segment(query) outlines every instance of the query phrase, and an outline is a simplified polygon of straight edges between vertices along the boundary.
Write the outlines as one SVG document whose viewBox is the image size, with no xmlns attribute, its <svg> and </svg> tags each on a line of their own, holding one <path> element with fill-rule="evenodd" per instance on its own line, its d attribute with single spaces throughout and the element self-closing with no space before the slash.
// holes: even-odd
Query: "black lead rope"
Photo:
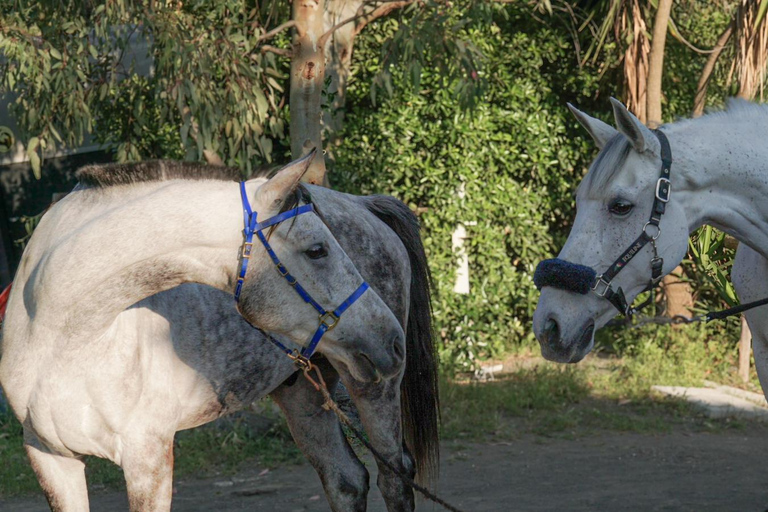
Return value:
<svg viewBox="0 0 768 512">
<path fill-rule="evenodd" d="M 711 311 L 702 316 L 702 321 L 709 322 L 713 320 L 719 320 L 740 314 L 745 311 L 759 307 L 768 304 L 768 297 L 762 299 L 719 311 Z"/>
<path fill-rule="evenodd" d="M 633 322 L 634 315 L 652 302 L 650 298 L 638 307 L 633 309 L 627 317 L 614 319 L 608 322 L 608 326 L 638 327 L 649 323 L 660 324 L 687 324 L 703 322 L 708 323 L 714 320 L 723 320 L 729 317 L 739 315 L 746 311 L 766 305 L 768 305 L 768 297 L 765 298 L 718 311 L 710 311 L 704 314 L 691 317 L 680 315 L 676 315 L 672 317 L 648 317 L 642 318 L 636 322 Z"/>
</svg>

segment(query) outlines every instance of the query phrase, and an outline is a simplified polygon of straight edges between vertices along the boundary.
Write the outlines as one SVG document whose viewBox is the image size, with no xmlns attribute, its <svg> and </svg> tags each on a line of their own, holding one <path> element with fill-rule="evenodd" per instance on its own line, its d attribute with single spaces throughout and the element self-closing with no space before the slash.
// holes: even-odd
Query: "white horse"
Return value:
<svg viewBox="0 0 768 512">
<path fill-rule="evenodd" d="M 287 357 L 235 314 L 231 295 L 237 279 L 243 220 L 237 183 L 221 168 L 165 163 L 87 168 L 80 175 L 82 185 L 46 213 L 24 253 L 9 301 L 3 336 L 0 380 L 12 408 L 24 427 L 26 451 L 53 510 L 88 510 L 82 455 L 94 455 L 110 459 L 124 468 L 131 510 L 170 510 L 174 433 L 214 419 L 271 392 L 286 413 L 296 440 L 320 474 L 334 510 L 364 509 L 368 475 L 347 444 L 336 421 L 320 408 L 319 397 L 302 382 L 275 389 L 296 370 Z M 411 335 L 415 329 L 408 318 L 408 275 L 403 272 L 418 257 L 402 246 L 413 233 L 393 233 L 399 226 L 385 199 L 369 198 L 367 207 L 343 194 L 311 188 L 324 202 L 323 219 L 313 214 L 301 215 L 275 226 L 268 239 L 278 257 L 315 300 L 327 307 L 340 305 L 364 280 L 324 221 L 338 229 L 337 237 L 358 246 L 357 258 L 370 276 L 373 265 L 380 275 L 322 339 L 319 349 L 350 388 L 372 442 L 397 466 L 412 474 L 415 468 L 402 450 L 399 400 L 405 353 L 404 325 L 409 330 L 409 350 L 433 363 L 432 353 L 419 352 L 419 346 L 431 348 L 431 339 Z M 318 327 L 317 315 L 283 278 L 259 244 L 253 248 L 239 306 L 248 322 L 302 345 Z M 308 163 L 305 159 L 289 165 L 270 180 L 257 179 L 246 182 L 246 192 L 262 221 L 302 203 L 308 194 L 298 183 Z M 380 477 L 380 486 L 392 510 L 412 509 L 412 494 L 387 470 Z M 419 406 L 436 411 L 436 398 L 413 388 L 420 375 L 406 372 L 403 386 L 404 416 Z M 425 426 L 418 425 L 406 430 L 406 439 L 416 439 L 417 467 L 434 454 L 434 441 L 424 439 Z M 431 384 L 435 374 L 414 362 Z M 382 250 L 379 238 L 395 246 Z"/>
<path fill-rule="evenodd" d="M 715 226 L 741 241 L 731 277 L 742 303 L 768 297 L 768 106 L 732 99 L 725 111 L 662 126 L 657 132 L 647 128 L 618 101 L 612 100 L 617 129 L 570 107 L 601 150 L 578 189 L 576 198 L 577 214 L 570 234 L 557 259 L 540 263 L 536 282 L 543 288 L 534 316 L 534 330 L 544 357 L 559 362 L 579 362 L 594 345 L 594 333 L 647 286 L 673 270 L 686 255 L 689 233 L 705 224 Z M 764 307 L 747 311 L 746 317 L 753 334 L 753 347 L 757 371 L 764 390 L 768 390 L 768 316 Z"/>
</svg>

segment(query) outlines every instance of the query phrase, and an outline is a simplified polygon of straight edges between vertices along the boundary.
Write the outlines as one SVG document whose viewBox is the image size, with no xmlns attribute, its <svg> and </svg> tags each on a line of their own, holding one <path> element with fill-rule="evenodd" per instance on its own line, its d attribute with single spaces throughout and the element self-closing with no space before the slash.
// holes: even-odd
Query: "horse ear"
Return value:
<svg viewBox="0 0 768 512">
<path fill-rule="evenodd" d="M 278 209 L 286 197 L 294 191 L 309 167 L 317 151 L 313 149 L 309 154 L 288 164 L 281 169 L 270 179 L 257 189 L 256 200 L 261 208 L 274 209 Z"/>
<path fill-rule="evenodd" d="M 616 129 L 598 119 L 592 117 L 582 112 L 569 103 L 566 103 L 568 107 L 579 122 L 589 133 L 595 142 L 598 148 L 601 150 L 610 139 L 619 133 Z"/>
<path fill-rule="evenodd" d="M 619 132 L 626 136 L 636 151 L 640 153 L 656 150 L 656 138 L 650 130 L 619 101 L 614 98 L 610 98 L 614 112 L 615 120 Z"/>
</svg>

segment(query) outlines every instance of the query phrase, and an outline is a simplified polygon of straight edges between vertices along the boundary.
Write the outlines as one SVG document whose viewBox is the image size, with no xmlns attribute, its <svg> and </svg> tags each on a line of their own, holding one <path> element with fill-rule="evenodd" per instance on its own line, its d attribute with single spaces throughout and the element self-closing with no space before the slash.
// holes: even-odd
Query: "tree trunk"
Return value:
<svg viewBox="0 0 768 512">
<path fill-rule="evenodd" d="M 719 38 L 703 69 L 697 85 L 697 92 L 694 100 L 693 117 L 698 117 L 702 115 L 706 104 L 707 87 L 715 68 L 716 63 L 732 34 L 734 29 L 734 23 L 732 22 Z"/>
<path fill-rule="evenodd" d="M 334 142 L 336 134 L 340 132 L 343 126 L 346 85 L 350 75 L 352 54 L 356 32 L 356 23 L 350 22 L 333 31 L 326 53 L 327 59 L 326 76 L 330 81 L 328 92 L 334 95 L 330 111 L 325 113 L 323 119 L 324 125 L 331 137 L 331 146 Z M 326 6 L 325 29 L 328 30 L 344 20 L 354 17 L 363 4 L 361 0 L 352 1 L 348 0 L 327 0 Z"/>
<path fill-rule="evenodd" d="M 655 15 L 649 60 L 648 78 L 646 92 L 646 124 L 653 129 L 662 123 L 662 80 L 664 64 L 665 41 L 673 0 L 659 0 L 658 8 Z M 667 316 L 672 317 L 677 315 L 690 316 L 693 303 L 692 294 L 689 284 L 681 278 L 683 274 L 683 268 L 679 266 L 674 271 L 662 279 L 662 287 L 665 295 Z"/>
<path fill-rule="evenodd" d="M 693 306 L 693 299 L 691 289 L 689 284 L 684 278 L 684 272 L 682 267 L 678 266 L 669 274 L 662 279 L 661 285 L 666 303 L 666 313 L 667 317 L 682 316 L 690 317 Z"/>
<path fill-rule="evenodd" d="M 290 129 L 292 158 L 297 159 L 309 153 L 314 147 L 322 154 L 313 160 L 303 180 L 315 184 L 328 185 L 322 139 L 322 96 L 325 74 L 325 52 L 320 40 L 324 32 L 324 8 L 325 0 L 293 0 L 292 5 L 293 20 L 296 22 L 291 65 L 290 98 L 290 112 L 291 120 Z"/>
<path fill-rule="evenodd" d="M 673 0 L 659 0 L 654 22 L 653 33 L 649 63 L 647 94 L 647 123 L 649 127 L 654 128 L 662 123 L 662 119 L 661 104 L 662 84 L 665 44 L 669 18 Z"/>
</svg>

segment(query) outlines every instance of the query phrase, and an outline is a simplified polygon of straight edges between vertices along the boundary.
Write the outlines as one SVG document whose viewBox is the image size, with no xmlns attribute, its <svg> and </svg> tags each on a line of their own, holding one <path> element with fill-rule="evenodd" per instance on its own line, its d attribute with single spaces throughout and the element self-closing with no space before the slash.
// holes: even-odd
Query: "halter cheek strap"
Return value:
<svg viewBox="0 0 768 512">
<path fill-rule="evenodd" d="M 660 220 L 670 199 L 671 191 L 670 177 L 672 161 L 670 144 L 664 133 L 658 130 L 653 130 L 660 143 L 662 164 L 659 178 L 656 183 L 654 200 L 650 217 L 643 227 L 642 232 L 630 245 L 609 267 L 607 271 L 599 275 L 589 267 L 575 264 L 556 258 L 540 262 L 534 275 L 534 281 L 537 287 L 550 286 L 586 295 L 590 291 L 607 300 L 622 314 L 628 317 L 635 311 L 645 306 L 652 298 L 633 310 L 628 303 L 621 288 L 613 289 L 611 282 L 616 276 L 640 251 L 646 244 L 651 243 L 653 254 L 650 264 L 651 270 L 651 279 L 646 289 L 653 289 L 662 277 L 663 259 L 658 254 L 656 242 L 661 233 Z M 588 287 L 584 284 L 591 281 L 592 285 Z"/>
<path fill-rule="evenodd" d="M 252 254 L 254 233 L 264 247 L 279 273 L 306 303 L 310 304 L 319 314 L 319 325 L 306 347 L 299 351 L 290 349 L 270 335 L 265 333 L 269 340 L 281 349 L 301 367 L 305 369 L 312 368 L 309 361 L 325 333 L 333 329 L 338 323 L 342 314 L 369 289 L 368 282 L 363 282 L 352 294 L 333 311 L 326 311 L 301 285 L 280 260 L 263 233 L 264 229 L 299 215 L 315 211 L 313 204 L 306 204 L 274 216 L 260 223 L 257 220 L 257 212 L 253 212 L 248 200 L 244 182 L 240 182 L 240 188 L 244 219 L 244 241 L 241 247 L 240 265 L 235 292 L 235 301 L 239 304 L 240 298 L 249 260 Z"/>
</svg>

